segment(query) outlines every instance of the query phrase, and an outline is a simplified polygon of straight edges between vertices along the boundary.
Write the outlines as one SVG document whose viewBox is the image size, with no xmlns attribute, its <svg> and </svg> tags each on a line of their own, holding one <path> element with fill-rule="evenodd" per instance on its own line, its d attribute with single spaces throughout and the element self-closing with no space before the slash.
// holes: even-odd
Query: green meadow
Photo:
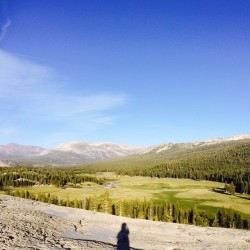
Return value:
<svg viewBox="0 0 250 250">
<path fill-rule="evenodd" d="M 142 177 L 136 176 L 132 177 L 126 176 L 118 176 L 112 173 L 98 173 L 95 177 L 106 177 L 109 181 L 105 184 L 111 184 L 106 187 L 90 182 L 85 182 L 72 187 L 60 188 L 50 185 L 42 185 L 27 187 L 12 188 L 12 190 L 26 191 L 27 190 L 34 194 L 39 194 L 43 193 L 57 196 L 60 199 L 79 200 L 84 199 L 90 196 L 94 196 L 98 197 L 108 191 L 113 201 L 122 200 L 143 199 L 159 201 L 170 201 L 174 203 L 178 203 L 181 208 L 195 208 L 200 211 L 204 211 L 209 214 L 216 211 L 220 208 L 231 209 L 240 213 L 246 218 L 250 218 L 250 195 L 246 195 L 244 196 L 239 194 L 233 195 L 229 195 L 222 193 L 216 192 L 213 190 L 225 187 L 223 183 L 207 181 L 198 181 L 187 179 L 158 178 Z"/>
</svg>

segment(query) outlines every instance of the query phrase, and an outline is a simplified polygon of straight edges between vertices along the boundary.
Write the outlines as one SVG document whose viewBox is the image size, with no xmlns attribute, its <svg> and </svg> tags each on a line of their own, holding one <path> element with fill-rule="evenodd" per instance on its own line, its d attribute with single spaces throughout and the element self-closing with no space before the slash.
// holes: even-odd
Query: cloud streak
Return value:
<svg viewBox="0 0 250 250">
<path fill-rule="evenodd" d="M 73 131 L 79 134 L 83 133 L 87 130 L 99 129 L 113 124 L 119 118 L 116 109 L 126 104 L 128 100 L 127 96 L 123 94 L 111 93 L 107 92 L 103 93 L 85 94 L 84 85 L 74 85 L 74 83 L 66 82 L 66 86 L 64 86 L 65 82 L 60 80 L 60 78 L 52 68 L 32 62 L 33 61 L 19 57 L 1 50 L 0 51 L 0 122 L 7 124 L 11 127 L 15 124 L 15 130 L 22 134 L 27 133 L 23 130 L 28 126 L 40 133 L 40 128 L 46 136 L 50 133 L 68 134 Z"/>
<path fill-rule="evenodd" d="M 9 128 L 5 127 L 7 128 L 3 127 L 0 127 L 0 136 L 4 136 L 15 135 L 16 131 L 13 129 Z"/>
<path fill-rule="evenodd" d="M 0 43 L 5 37 L 8 29 L 11 24 L 11 21 L 7 14 L 7 7 L 8 3 L 9 2 L 5 1 L 0 0 Z"/>
<path fill-rule="evenodd" d="M 4 24 L 1 28 L 0 35 L 0 42 L 3 40 L 7 32 L 8 27 L 11 25 L 11 21 L 8 17 L 6 21 Z"/>
</svg>

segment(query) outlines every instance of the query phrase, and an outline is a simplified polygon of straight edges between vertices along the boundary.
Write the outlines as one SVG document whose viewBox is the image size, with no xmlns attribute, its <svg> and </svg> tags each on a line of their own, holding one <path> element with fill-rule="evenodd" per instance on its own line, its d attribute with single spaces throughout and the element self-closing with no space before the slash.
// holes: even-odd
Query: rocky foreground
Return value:
<svg viewBox="0 0 250 250">
<path fill-rule="evenodd" d="M 117 249 L 116 242 L 116 237 L 119 231 L 123 222 L 126 222 L 130 232 L 129 238 L 131 249 L 167 250 L 196 249 L 231 249 L 238 250 L 250 249 L 250 231 L 232 229 L 216 228 L 205 228 L 187 225 L 150 221 L 120 217 L 78 209 L 62 207 L 3 195 L 0 195 L 0 249 L 87 249 Z"/>
</svg>

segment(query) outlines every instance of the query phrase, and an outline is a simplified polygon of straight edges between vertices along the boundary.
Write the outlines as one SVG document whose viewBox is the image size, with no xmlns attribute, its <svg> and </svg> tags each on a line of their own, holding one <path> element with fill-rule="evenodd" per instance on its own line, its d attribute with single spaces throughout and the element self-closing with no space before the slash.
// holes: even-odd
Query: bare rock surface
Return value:
<svg viewBox="0 0 250 250">
<path fill-rule="evenodd" d="M 202 227 L 161 222 L 156 222 L 144 220 L 127 218 L 78 209 L 57 206 L 39 202 L 18 198 L 2 195 L 0 195 L 0 249 L 87 249 L 93 249 L 97 250 L 106 249 L 117 249 L 116 242 L 116 237 L 121 227 L 122 223 L 126 222 L 130 232 L 129 237 L 131 249 L 166 250 L 216 249 L 225 250 L 233 249 L 245 250 L 250 249 L 250 231 L 233 229 Z"/>
</svg>

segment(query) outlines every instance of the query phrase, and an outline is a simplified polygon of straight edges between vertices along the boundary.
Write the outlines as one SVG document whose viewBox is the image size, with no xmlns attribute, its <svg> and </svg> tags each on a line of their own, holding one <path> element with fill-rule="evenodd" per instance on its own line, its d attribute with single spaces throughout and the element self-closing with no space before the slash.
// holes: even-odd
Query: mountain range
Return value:
<svg viewBox="0 0 250 250">
<path fill-rule="evenodd" d="M 90 143 L 79 141 L 74 141 L 58 145 L 57 147 L 50 149 L 46 149 L 41 147 L 33 146 L 28 146 L 20 145 L 13 143 L 1 146 L 0 147 L 0 159 L 3 165 L 9 165 L 5 160 L 12 160 L 12 161 L 20 164 L 59 165 L 71 165 L 101 161 L 106 159 L 113 158 L 121 157 L 140 152 L 144 149 L 143 147 L 133 146 L 121 144 L 107 143 L 106 142 Z"/>
<path fill-rule="evenodd" d="M 222 158 L 220 157 L 223 155 L 235 155 L 239 154 L 239 150 L 247 150 L 246 155 L 239 156 L 243 161 L 247 162 L 246 164 L 250 166 L 250 134 L 243 134 L 235 136 L 226 138 L 220 138 L 197 142 L 179 143 L 173 143 L 161 144 L 149 147 L 138 153 L 115 159 L 111 159 L 104 161 L 90 164 L 86 167 L 97 167 L 101 169 L 105 169 L 109 168 L 110 170 L 119 168 L 122 169 L 143 167 L 148 167 L 152 166 L 160 165 L 167 162 L 187 162 L 195 160 L 193 159 L 201 160 L 205 158 L 217 157 L 218 163 Z M 249 156 L 247 155 L 249 150 Z M 249 159 L 244 159 L 247 157 Z M 224 161 L 227 159 L 223 159 Z"/>
<path fill-rule="evenodd" d="M 21 145 L 14 143 L 10 143 L 6 145 L 0 145 L 0 159 L 7 159 L 11 160 L 23 158 L 30 157 L 34 155 L 39 154 L 45 150 L 45 148 L 37 146 L 29 146 Z"/>
<path fill-rule="evenodd" d="M 250 134 L 244 134 L 226 138 L 220 138 L 197 142 L 179 143 L 171 143 L 161 144 L 149 147 L 132 146 L 128 145 L 109 143 L 105 142 L 91 143 L 79 141 L 68 142 L 51 149 L 47 149 L 37 146 L 26 146 L 13 143 L 0 146 L 0 166 L 6 166 L 15 164 L 48 165 L 73 165 L 100 162 L 105 162 L 102 164 L 106 164 L 108 159 L 112 163 L 119 161 L 119 164 L 125 162 L 125 165 L 148 164 L 157 164 L 168 160 L 180 158 L 187 155 L 200 153 L 232 146 L 240 142 L 250 142 Z"/>
</svg>

